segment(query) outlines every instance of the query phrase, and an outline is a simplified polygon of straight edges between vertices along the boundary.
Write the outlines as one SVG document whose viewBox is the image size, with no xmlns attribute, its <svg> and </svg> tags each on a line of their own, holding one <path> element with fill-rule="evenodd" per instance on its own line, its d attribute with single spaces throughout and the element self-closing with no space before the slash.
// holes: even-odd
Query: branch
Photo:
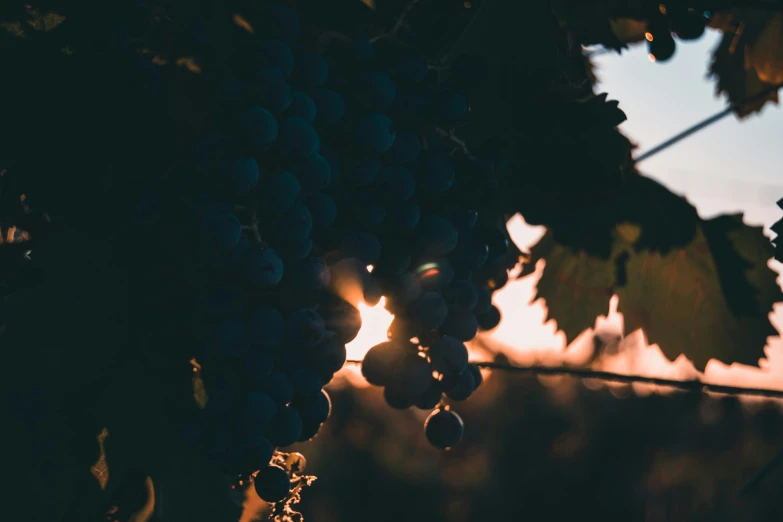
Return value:
<svg viewBox="0 0 783 522">
<path fill-rule="evenodd" d="M 758 93 L 747 97 L 739 101 L 730 104 L 727 108 L 704 120 L 688 128 L 662 143 L 643 153 L 633 160 L 635 165 L 646 159 L 666 149 L 682 140 L 733 113 L 739 108 L 748 103 L 762 99 L 783 88 L 783 83 L 771 85 Z"/>
<path fill-rule="evenodd" d="M 411 0 L 405 9 L 398 18 L 394 26 L 388 31 L 374 37 L 369 40 L 372 43 L 382 38 L 390 36 L 394 36 L 403 26 L 407 17 L 413 9 L 421 0 Z"/>
<path fill-rule="evenodd" d="M 595 379 L 605 381 L 629 384 L 636 383 L 643 383 L 674 388 L 689 392 L 711 392 L 739 396 L 744 395 L 783 399 L 783 390 L 777 390 L 762 388 L 750 388 L 715 384 L 696 380 L 684 381 L 646 376 L 621 374 L 609 372 L 565 367 L 527 366 L 514 366 L 503 363 L 483 361 L 471 362 L 481 368 L 536 375 L 557 376 L 569 376 L 584 379 Z M 360 364 L 360 360 L 348 360 L 347 363 Z"/>
</svg>

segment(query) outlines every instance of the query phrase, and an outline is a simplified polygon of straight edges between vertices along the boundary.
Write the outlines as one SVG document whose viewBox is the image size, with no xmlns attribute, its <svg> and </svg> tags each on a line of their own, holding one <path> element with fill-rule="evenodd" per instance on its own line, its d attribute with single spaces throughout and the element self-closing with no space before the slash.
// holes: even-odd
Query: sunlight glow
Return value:
<svg viewBox="0 0 783 522">
<path fill-rule="evenodd" d="M 617 312 L 619 297 L 613 296 L 604 315 L 597 317 L 593 328 L 586 330 L 567 346 L 564 334 L 558 331 L 555 320 L 546 320 L 548 312 L 543 300 L 534 300 L 536 286 L 546 263 L 540 260 L 534 273 L 521 279 L 514 277 L 520 270 L 512 269 L 508 284 L 493 294 L 493 303 L 501 310 L 501 323 L 493 330 L 479 334 L 475 341 L 467 343 L 472 360 L 490 360 L 498 353 L 504 354 L 512 364 L 557 366 L 568 365 L 581 366 L 604 371 L 681 380 L 701 379 L 715 384 L 776 389 L 783 389 L 783 342 L 779 337 L 771 338 L 765 350 L 767 358 L 760 361 L 760 368 L 738 365 L 726 365 L 714 360 L 709 362 L 702 375 L 683 354 L 672 361 L 665 356 L 658 345 L 649 343 L 641 330 L 623 335 L 623 315 Z M 382 298 L 376 306 L 370 306 L 361 300 L 357 305 L 363 320 L 358 336 L 346 346 L 348 360 L 361 360 L 371 347 L 385 340 L 394 315 L 385 309 L 386 298 Z M 529 226 L 518 214 L 509 220 L 508 227 L 512 241 L 525 252 L 545 234 L 545 228 Z M 583 382 L 590 388 L 608 387 L 619 398 L 631 394 L 672 393 L 673 389 L 647 384 L 622 384 L 591 380 Z M 352 386 L 369 386 L 362 377 L 359 365 L 346 365 L 341 374 Z M 783 304 L 778 304 L 771 316 L 773 324 L 779 331 L 783 326 Z M 596 337 L 611 341 L 610 349 L 599 357 L 595 357 Z M 554 390 L 566 378 L 557 376 L 539 377 L 542 384 Z M 745 404 L 767 400 L 758 398 L 747 398 Z"/>
<path fill-rule="evenodd" d="M 386 301 L 386 297 L 381 297 L 380 301 L 374 306 L 370 306 L 363 302 L 357 304 L 362 320 L 362 326 L 358 334 L 355 339 L 346 345 L 347 357 L 350 360 L 361 360 L 371 347 L 388 339 L 387 333 L 394 317 L 385 307 Z"/>
</svg>

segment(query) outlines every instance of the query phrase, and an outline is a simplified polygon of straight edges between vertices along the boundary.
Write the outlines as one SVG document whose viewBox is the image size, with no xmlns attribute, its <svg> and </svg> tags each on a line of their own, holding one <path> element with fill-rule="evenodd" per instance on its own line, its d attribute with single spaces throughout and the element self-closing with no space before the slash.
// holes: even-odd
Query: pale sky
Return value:
<svg viewBox="0 0 783 522">
<path fill-rule="evenodd" d="M 749 221 L 769 226 L 783 215 L 774 203 L 783 196 L 783 112 L 778 106 L 768 104 L 761 114 L 749 117 L 742 121 L 733 116 L 729 116 L 640 164 L 642 172 L 657 179 L 675 192 L 686 195 L 704 217 L 728 211 L 744 210 Z M 667 63 L 653 63 L 647 58 L 645 45 L 636 45 L 621 55 L 607 54 L 595 58 L 599 80 L 598 90 L 608 93 L 610 99 L 617 99 L 629 119 L 619 127 L 645 151 L 699 121 L 725 108 L 725 99 L 715 97 L 714 80 L 706 78 L 711 50 L 719 41 L 719 33 L 710 31 L 699 41 L 688 43 L 678 41 L 676 55 Z"/>
<path fill-rule="evenodd" d="M 744 212 L 747 223 L 769 227 L 783 215 L 774 202 L 783 197 L 783 111 L 777 106 L 768 104 L 762 113 L 741 121 L 729 116 L 640 164 L 640 170 L 688 199 L 705 219 L 721 213 Z M 599 83 L 597 91 L 608 93 L 609 99 L 616 99 L 629 119 L 620 128 L 644 152 L 692 125 L 724 109 L 727 101 L 714 95 L 714 81 L 706 77 L 712 48 L 717 44 L 719 34 L 709 31 L 700 41 L 688 43 L 679 42 L 675 56 L 668 63 L 652 63 L 643 44 L 635 46 L 621 55 L 605 54 L 595 58 Z M 530 303 L 540 271 L 535 275 L 511 282 L 493 297 L 505 317 L 498 328 L 488 334 L 490 341 L 499 342 L 502 350 L 519 364 L 545 363 L 549 364 L 576 363 L 592 351 L 588 337 L 578 339 L 564 352 L 565 340 L 553 321 L 545 323 L 546 309 L 541 301 Z M 602 369 L 680 379 L 696 377 L 694 367 L 684 357 L 669 363 L 657 347 L 647 345 L 632 336 L 624 341 L 625 349 L 616 357 L 602 363 Z M 704 378 L 712 382 L 747 386 L 780 387 L 783 376 L 783 342 L 779 337 L 770 339 L 761 370 L 748 367 L 729 367 L 713 360 L 707 366 Z M 508 224 L 515 241 L 522 249 L 531 246 L 544 231 L 523 224 L 517 217 Z M 609 318 L 598 318 L 597 327 L 618 331 L 621 324 L 618 314 L 609 314 Z M 771 319 L 780 332 L 783 328 L 783 305 L 777 305 Z M 773 261 L 769 265 L 780 272 L 781 265 Z"/>
</svg>

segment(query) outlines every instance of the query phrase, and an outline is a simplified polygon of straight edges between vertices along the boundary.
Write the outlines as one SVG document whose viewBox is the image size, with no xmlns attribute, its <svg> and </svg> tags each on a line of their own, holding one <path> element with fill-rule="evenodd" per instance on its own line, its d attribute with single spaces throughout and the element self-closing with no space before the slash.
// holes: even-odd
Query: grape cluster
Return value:
<svg viewBox="0 0 783 522">
<path fill-rule="evenodd" d="M 676 46 L 672 32 L 682 41 L 696 40 L 702 36 L 709 20 L 709 13 L 699 10 L 678 5 L 665 5 L 661 4 L 659 8 L 647 22 L 647 29 L 646 36 L 649 57 L 654 61 L 661 62 L 667 61 L 675 54 Z"/>
<path fill-rule="evenodd" d="M 476 80 L 466 73 L 476 64 L 465 58 L 446 71 L 430 66 L 415 50 L 392 40 L 380 39 L 372 43 L 334 37 L 323 54 L 325 83 L 306 93 L 316 106 L 314 122 L 321 139 L 321 154 L 332 167 L 333 178 L 326 190 L 336 204 L 334 223 L 313 233 L 317 244 L 325 250 L 331 269 L 333 291 L 340 293 L 356 287 L 366 302 L 373 304 L 386 295 L 388 308 L 395 316 L 387 341 L 369 349 L 361 368 L 368 382 L 384 387 L 385 401 L 394 408 L 436 408 L 444 396 L 454 400 L 466 400 L 483 381 L 478 367 L 468 362 L 468 352 L 464 343 L 474 338 L 479 329 L 490 330 L 500 322 L 500 312 L 491 302 L 491 293 L 507 283 L 510 248 L 504 219 L 489 209 L 497 173 L 508 163 L 491 154 L 491 146 L 485 146 L 486 154 L 472 154 L 452 130 L 470 118 L 468 98 L 459 90 L 463 83 Z M 435 447 L 449 448 L 461 439 L 462 421 L 456 413 L 444 406 L 433 412 L 425 429 L 426 436 Z"/>
<path fill-rule="evenodd" d="M 323 388 L 346 361 L 345 344 L 355 337 L 362 323 L 357 308 L 329 290 L 331 270 L 313 241 L 314 234 L 334 221 L 336 206 L 331 197 L 321 191 L 331 182 L 332 168 L 319 153 L 320 139 L 313 122 L 317 106 L 321 120 L 329 115 L 323 98 L 303 94 L 322 85 L 326 73 L 325 64 L 318 54 L 294 46 L 301 33 L 297 16 L 285 6 L 273 4 L 264 7 L 266 39 L 249 42 L 231 68 L 233 78 L 216 86 L 215 95 L 221 102 L 226 116 L 214 132 L 200 140 L 185 168 L 188 184 L 157 188 L 140 206 L 136 216 L 138 224 L 165 231 L 172 242 L 185 249 L 184 270 L 198 299 L 191 304 L 196 343 L 191 349 L 201 368 L 207 399 L 204 409 L 187 423 L 187 438 L 229 476 L 246 478 L 255 473 L 254 487 L 260 498 L 273 503 L 289 495 L 289 475 L 278 465 L 270 464 L 277 448 L 312 439 L 330 414 L 330 397 Z"/>
<path fill-rule="evenodd" d="M 473 155 L 452 131 L 469 117 L 469 103 L 457 86 L 470 80 L 471 60 L 463 60 L 447 71 L 433 68 L 412 49 L 387 38 L 372 42 L 333 36 L 325 51 L 301 42 L 302 29 L 295 13 L 281 4 L 268 4 L 213 89 L 225 115 L 214 132 L 200 140 L 186 169 L 189 184 L 157 192 L 140 206 L 137 221 L 168 232 L 187 248 L 186 272 L 198 289 L 193 325 L 199 340 L 193 351 L 202 369 L 208 399 L 204 411 L 189 423 L 189 438 L 231 477 L 255 474 L 254 487 L 261 498 L 274 503 L 287 495 L 290 484 L 283 470 L 270 463 L 277 448 L 313 438 L 330 413 L 330 398 L 323 388 L 346 361 L 345 344 L 355 338 L 362 324 L 356 305 L 361 299 L 373 305 L 386 295 L 388 309 L 396 315 L 387 342 L 370 350 L 362 368 L 370 383 L 384 385 L 387 403 L 396 408 L 436 408 L 444 395 L 454 400 L 466 400 L 482 381 L 480 370 L 469 362 L 465 342 L 500 323 L 500 312 L 491 302 L 491 293 L 508 282 L 509 259 L 514 259 L 503 217 L 492 204 L 497 172 L 507 164 L 491 152 L 491 143 Z M 435 447 L 450 448 L 462 438 L 462 420 L 444 404 L 429 417 L 424 432 Z"/>
</svg>

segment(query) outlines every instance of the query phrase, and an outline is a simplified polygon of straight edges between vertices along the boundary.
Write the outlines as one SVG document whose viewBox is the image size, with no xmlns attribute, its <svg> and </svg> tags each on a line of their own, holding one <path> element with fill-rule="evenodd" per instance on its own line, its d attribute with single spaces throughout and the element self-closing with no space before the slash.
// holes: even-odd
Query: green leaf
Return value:
<svg viewBox="0 0 783 522">
<path fill-rule="evenodd" d="M 727 363 L 758 364 L 768 337 L 778 334 L 767 318 L 773 303 L 781 300 L 783 296 L 775 280 L 775 274 L 766 264 L 773 251 L 760 228 L 742 225 L 741 216 L 722 216 L 709 221 L 703 221 L 694 238 L 687 246 L 664 254 L 646 251 L 630 254 L 625 267 L 629 281 L 625 287 L 616 289 L 619 299 L 618 311 L 624 314 L 626 332 L 643 329 L 650 343 L 657 343 L 671 360 L 684 353 L 701 370 L 711 358 Z"/>
<path fill-rule="evenodd" d="M 718 46 L 714 49 L 709 72 L 716 80 L 716 94 L 725 94 L 730 103 L 738 103 L 750 97 L 757 95 L 772 85 L 764 80 L 774 81 L 776 66 L 780 60 L 780 50 L 769 43 L 777 44 L 780 40 L 780 28 L 778 22 L 770 24 L 769 12 L 753 10 L 741 10 L 715 18 L 715 23 L 724 28 L 735 26 L 735 31 L 725 31 Z M 778 96 L 775 90 L 765 97 L 745 103 L 737 109 L 737 115 L 742 118 L 759 111 L 770 101 L 778 103 Z M 763 79 L 758 75 L 762 72 Z"/>
<path fill-rule="evenodd" d="M 618 311 L 624 314 L 626 333 L 641 329 L 671 360 L 684 353 L 700 369 L 712 358 L 728 363 L 757 364 L 769 336 L 778 335 L 768 318 L 774 303 L 783 300 L 783 295 L 776 281 L 776 274 L 766 265 L 775 250 L 760 228 L 744 225 L 741 215 L 727 215 L 704 221 L 697 217 L 688 234 L 678 236 L 677 222 L 661 223 L 660 219 L 637 221 L 629 214 L 617 214 L 608 257 L 594 255 L 572 245 L 569 236 L 560 237 L 551 230 L 531 250 L 529 263 L 523 268 L 522 276 L 530 274 L 539 259 L 546 262 L 542 277 L 537 286 L 535 299 L 544 298 L 548 311 L 548 319 L 554 319 L 569 343 L 585 330 L 594 326 L 596 316 L 607 313 L 610 296 L 619 295 Z M 689 206 L 685 200 L 668 202 L 673 208 L 680 207 L 683 215 Z M 651 183 L 646 192 L 653 198 L 662 188 Z M 640 193 L 627 199 L 642 201 Z M 588 233 L 580 228 L 573 233 Z"/>
<path fill-rule="evenodd" d="M 539 259 L 545 259 L 546 263 L 542 276 L 538 283 L 534 300 L 544 298 L 548 311 L 547 320 L 555 319 L 558 329 L 565 333 L 567 343 L 573 341 L 580 333 L 594 325 L 597 316 L 608 312 L 610 298 L 613 294 L 614 276 L 612 264 L 582 252 L 578 253 L 572 249 L 557 243 L 549 231 L 531 250 L 530 264 L 527 271 L 523 271 L 522 275 L 526 275 Z"/>
</svg>

